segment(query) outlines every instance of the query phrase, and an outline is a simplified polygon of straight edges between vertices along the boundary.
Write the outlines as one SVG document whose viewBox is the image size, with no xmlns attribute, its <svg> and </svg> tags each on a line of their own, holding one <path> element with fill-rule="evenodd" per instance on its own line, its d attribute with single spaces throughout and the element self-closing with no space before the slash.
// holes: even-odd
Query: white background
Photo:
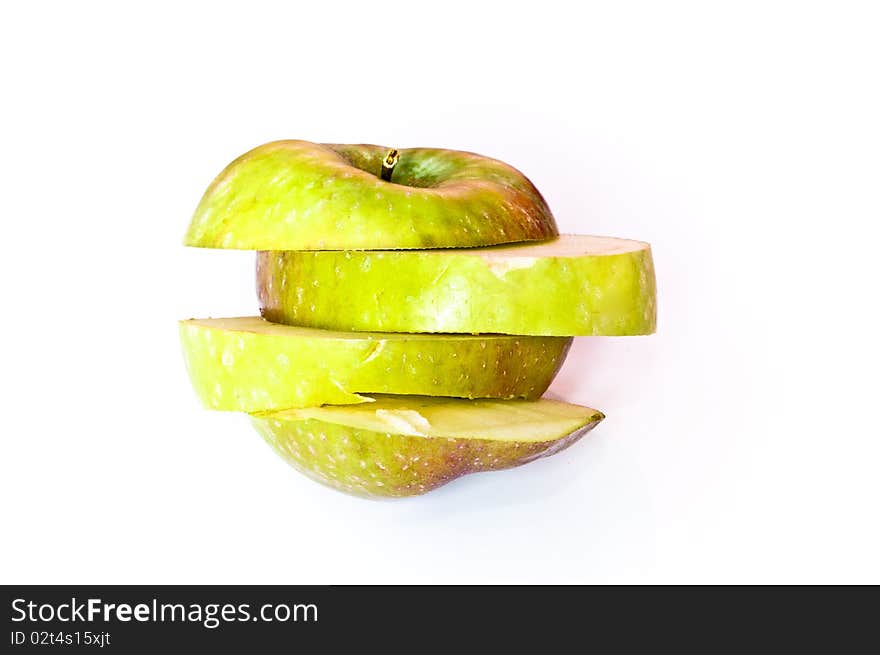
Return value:
<svg viewBox="0 0 880 655">
<path fill-rule="evenodd" d="M 880 167 L 878 17 L 869 2 L 565 3 L 384 2 L 177 3 L 8 3 L 0 10 L 2 237 L 0 472 L 0 581 L 5 583 L 710 582 L 880 582 L 878 364 L 877 228 Z M 563 231 L 639 238 L 653 243 L 659 284 L 660 330 L 650 338 L 580 339 L 551 391 L 567 399 L 601 408 L 609 417 L 589 438 L 559 455 L 513 471 L 471 476 L 421 498 L 378 503 L 345 496 L 306 480 L 274 455 L 241 416 L 203 411 L 189 388 L 177 341 L 177 318 L 255 314 L 252 253 L 189 250 L 180 244 L 190 216 L 205 187 L 227 162 L 251 147 L 277 138 L 467 149 L 506 160 L 525 172 L 545 194 Z"/>
</svg>

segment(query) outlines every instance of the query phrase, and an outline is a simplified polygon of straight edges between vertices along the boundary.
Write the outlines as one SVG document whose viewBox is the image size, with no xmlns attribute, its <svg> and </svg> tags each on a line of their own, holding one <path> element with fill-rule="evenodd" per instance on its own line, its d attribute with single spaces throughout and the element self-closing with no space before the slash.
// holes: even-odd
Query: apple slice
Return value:
<svg viewBox="0 0 880 655">
<path fill-rule="evenodd" d="M 383 162 L 390 149 L 373 145 L 332 145 L 290 140 L 267 143 L 237 158 L 210 184 L 196 211 L 184 241 L 187 246 L 259 250 L 382 249 L 479 246 L 549 238 L 558 233 L 554 219 L 542 196 L 525 176 L 505 163 L 470 153 L 450 150 L 419 148 L 394 151 L 399 158 L 387 167 Z M 383 169 L 391 180 L 382 179 Z"/>
<path fill-rule="evenodd" d="M 359 392 L 505 398 L 537 398 L 546 390 L 565 358 L 572 339 L 548 337 L 392 334 L 337 332 L 272 324 L 258 317 L 181 320 L 180 332 L 186 363 L 194 389 L 204 405 L 211 409 L 250 412 L 294 407 L 365 402 Z"/>
<path fill-rule="evenodd" d="M 258 292 L 263 316 L 273 322 L 334 329 L 403 332 L 491 333 L 570 336 L 585 335 L 632 335 L 653 333 L 656 321 L 655 280 L 650 245 L 632 240 L 590 236 L 563 236 L 542 243 L 455 250 L 345 252 L 259 252 L 257 262 Z"/>
<path fill-rule="evenodd" d="M 469 400 L 412 396 L 375 396 L 372 403 L 287 410 L 253 416 L 252 420 L 259 433 L 288 462 L 311 478 L 342 491 L 363 496 L 410 496 L 424 493 L 466 474 L 510 468 L 556 453 L 575 442 L 605 417 L 596 410 L 553 400 L 519 401 Z"/>
</svg>

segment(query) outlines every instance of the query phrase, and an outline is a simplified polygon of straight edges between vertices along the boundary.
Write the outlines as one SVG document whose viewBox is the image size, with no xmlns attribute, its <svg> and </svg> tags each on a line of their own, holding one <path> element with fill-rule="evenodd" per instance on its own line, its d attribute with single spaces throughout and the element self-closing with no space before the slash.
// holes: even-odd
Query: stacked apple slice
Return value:
<svg viewBox="0 0 880 655">
<path fill-rule="evenodd" d="M 257 281 L 262 317 L 182 320 L 180 328 L 187 366 L 197 395 L 209 409 L 249 412 L 258 431 L 291 464 L 314 479 L 346 492 L 368 496 L 404 496 L 421 494 L 467 473 L 508 468 L 560 451 L 595 426 L 604 417 L 597 410 L 541 398 L 565 358 L 573 336 L 649 334 L 656 322 L 655 283 L 650 247 L 645 243 L 604 237 L 559 236 L 550 208 L 527 178 L 505 163 L 468 153 L 434 149 L 391 150 L 372 145 L 329 145 L 283 140 L 262 146 L 233 161 L 212 183 L 198 207 L 185 240 L 188 246 L 257 250 Z"/>
</svg>

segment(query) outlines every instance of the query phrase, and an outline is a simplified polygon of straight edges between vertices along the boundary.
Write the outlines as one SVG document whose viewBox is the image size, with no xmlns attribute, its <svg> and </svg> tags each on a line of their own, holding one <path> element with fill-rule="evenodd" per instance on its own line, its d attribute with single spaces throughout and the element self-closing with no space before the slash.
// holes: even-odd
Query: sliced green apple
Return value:
<svg viewBox="0 0 880 655">
<path fill-rule="evenodd" d="M 342 491 L 363 496 L 410 496 L 424 493 L 466 474 L 514 467 L 557 452 L 575 442 L 604 418 L 598 410 L 551 400 L 524 401 L 470 400 L 408 396 L 375 396 L 372 403 L 290 410 L 252 416 L 256 429 L 284 459 L 311 478 Z"/>
<path fill-rule="evenodd" d="M 263 316 L 274 322 L 332 329 L 402 332 L 489 333 L 571 336 L 584 335 L 634 335 L 654 332 L 656 320 L 655 281 L 651 250 L 647 243 L 616 238 L 585 236 L 563 236 L 542 243 L 453 250 L 337 252 L 259 252 L 257 262 L 258 291 Z"/>
<path fill-rule="evenodd" d="M 388 148 L 372 145 L 338 145 L 289 140 L 265 144 L 236 159 L 212 182 L 196 210 L 185 239 L 186 246 L 260 250 L 396 249 L 401 248 L 468 247 L 542 239 L 558 234 L 554 218 L 542 196 L 523 174 L 503 162 L 466 152 L 427 148 L 401 149 L 390 182 L 379 177 Z"/>
<path fill-rule="evenodd" d="M 572 340 L 549 337 L 515 337 L 499 335 L 423 335 L 338 332 L 273 324 L 258 317 L 181 320 L 180 335 L 188 371 L 198 398 L 211 409 L 249 412 L 307 406 L 364 402 L 361 392 L 450 396 L 469 398 L 537 398 L 546 390 L 562 363 Z"/>
</svg>

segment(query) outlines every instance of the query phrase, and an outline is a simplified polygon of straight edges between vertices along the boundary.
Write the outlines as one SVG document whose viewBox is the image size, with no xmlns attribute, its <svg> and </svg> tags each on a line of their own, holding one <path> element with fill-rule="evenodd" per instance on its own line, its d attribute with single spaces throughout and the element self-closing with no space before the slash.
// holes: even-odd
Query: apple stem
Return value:
<svg viewBox="0 0 880 655">
<path fill-rule="evenodd" d="M 390 149 L 388 152 L 382 162 L 381 179 L 385 181 L 391 181 L 392 174 L 395 167 L 398 162 L 400 154 L 398 149 Z"/>
</svg>

